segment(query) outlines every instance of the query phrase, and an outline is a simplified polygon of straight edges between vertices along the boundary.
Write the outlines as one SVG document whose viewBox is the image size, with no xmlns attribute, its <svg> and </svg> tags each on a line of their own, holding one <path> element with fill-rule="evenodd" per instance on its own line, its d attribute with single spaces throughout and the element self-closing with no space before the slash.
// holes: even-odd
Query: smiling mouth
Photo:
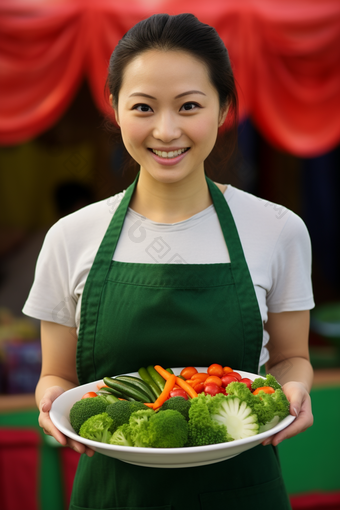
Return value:
<svg viewBox="0 0 340 510">
<path fill-rule="evenodd" d="M 169 159 L 177 157 L 183 153 L 189 150 L 189 148 L 184 148 L 178 150 L 166 152 L 167 151 L 161 151 L 152 149 L 148 149 L 158 156 L 167 159 Z"/>
</svg>

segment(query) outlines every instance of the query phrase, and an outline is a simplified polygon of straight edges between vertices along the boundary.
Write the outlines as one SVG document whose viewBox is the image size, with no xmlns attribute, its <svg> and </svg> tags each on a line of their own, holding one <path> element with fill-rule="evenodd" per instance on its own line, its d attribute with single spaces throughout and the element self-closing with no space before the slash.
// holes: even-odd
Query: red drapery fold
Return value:
<svg viewBox="0 0 340 510">
<path fill-rule="evenodd" d="M 338 0 L 174 0 L 67 0 L 44 1 L 2 0 L 0 6 L 0 145 L 10 145 L 22 143 L 38 135 L 56 122 L 70 105 L 84 76 L 88 79 L 96 106 L 105 114 L 110 110 L 104 98 L 104 87 L 110 55 L 118 41 L 128 29 L 140 20 L 158 12 L 177 13 L 192 12 L 202 21 L 214 26 L 227 46 L 237 81 L 240 103 L 240 119 L 249 115 L 263 135 L 276 147 L 302 157 L 311 157 L 329 151 L 340 142 L 340 4 Z"/>
</svg>

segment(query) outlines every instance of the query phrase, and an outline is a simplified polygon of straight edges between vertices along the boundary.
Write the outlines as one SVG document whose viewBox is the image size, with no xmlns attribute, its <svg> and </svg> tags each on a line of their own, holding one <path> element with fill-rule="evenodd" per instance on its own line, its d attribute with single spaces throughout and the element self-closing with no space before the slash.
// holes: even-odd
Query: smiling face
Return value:
<svg viewBox="0 0 340 510">
<path fill-rule="evenodd" d="M 223 123 L 226 113 L 220 111 L 219 99 L 217 91 L 210 81 L 205 65 L 188 53 L 181 51 L 148 50 L 135 58 L 125 68 L 122 84 L 119 94 L 118 105 L 114 105 L 116 117 L 126 149 L 139 164 L 142 172 L 146 171 L 155 180 L 165 183 L 177 182 L 204 171 L 204 161 L 215 145 L 219 125 Z M 112 96 L 109 97 L 112 105 Z"/>
</svg>

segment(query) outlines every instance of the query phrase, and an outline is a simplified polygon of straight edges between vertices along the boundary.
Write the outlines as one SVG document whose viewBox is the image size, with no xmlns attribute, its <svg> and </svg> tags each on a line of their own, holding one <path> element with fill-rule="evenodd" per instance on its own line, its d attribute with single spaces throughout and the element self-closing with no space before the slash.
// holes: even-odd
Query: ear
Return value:
<svg viewBox="0 0 340 510">
<path fill-rule="evenodd" d="M 219 121 L 218 126 L 221 127 L 225 121 L 226 117 L 228 113 L 229 108 L 229 104 L 228 103 L 225 107 L 220 110 L 219 119 Z"/>
<path fill-rule="evenodd" d="M 120 127 L 119 121 L 118 118 L 118 110 L 114 107 L 113 102 L 113 97 L 111 93 L 109 96 L 109 101 L 111 106 L 114 110 L 115 116 L 116 121 L 119 127 Z"/>
</svg>

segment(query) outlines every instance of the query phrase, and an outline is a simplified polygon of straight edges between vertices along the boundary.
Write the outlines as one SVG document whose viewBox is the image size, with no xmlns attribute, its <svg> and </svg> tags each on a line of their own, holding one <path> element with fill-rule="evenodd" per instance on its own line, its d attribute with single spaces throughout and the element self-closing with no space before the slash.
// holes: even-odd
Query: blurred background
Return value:
<svg viewBox="0 0 340 510">
<path fill-rule="evenodd" d="M 20 313 L 33 281 L 36 261 L 46 232 L 59 218 L 95 201 L 106 199 L 129 186 L 136 174 L 136 167 L 129 165 L 121 140 L 107 127 L 112 115 L 103 94 L 109 58 L 118 41 L 128 29 L 140 20 L 158 12 L 173 14 L 192 12 L 202 21 L 215 27 L 228 48 L 236 79 L 240 103 L 239 140 L 238 154 L 227 166 L 223 161 L 223 149 L 228 144 L 228 131 L 221 132 L 218 150 L 213 158 L 215 170 L 209 175 L 222 183 L 229 184 L 291 209 L 303 218 L 310 232 L 313 251 L 313 283 L 316 306 L 312 313 L 310 349 L 315 378 L 312 394 L 315 423 L 311 429 L 279 446 L 282 468 L 293 509 L 340 509 L 340 479 L 337 466 L 340 450 L 337 430 L 340 419 L 340 82 L 340 5 L 338 0 L 180 0 L 130 0 L 125 3 L 114 0 L 38 0 L 1 0 L 0 5 L 0 465 L 6 465 L 0 476 L 0 507 L 6 510 L 26 509 L 61 510 L 67 507 L 78 457 L 75 452 L 61 448 L 39 430 L 33 393 L 40 373 L 41 359 L 38 323 Z"/>
</svg>

